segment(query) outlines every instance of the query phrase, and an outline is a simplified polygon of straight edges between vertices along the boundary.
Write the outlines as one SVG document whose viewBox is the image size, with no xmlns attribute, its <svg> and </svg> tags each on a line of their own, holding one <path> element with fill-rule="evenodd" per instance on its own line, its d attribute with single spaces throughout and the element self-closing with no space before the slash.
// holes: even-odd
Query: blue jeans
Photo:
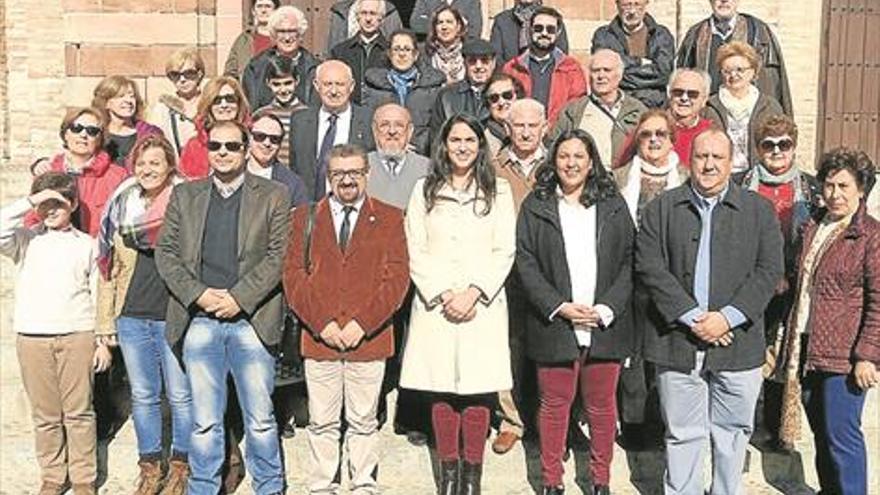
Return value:
<svg viewBox="0 0 880 495">
<path fill-rule="evenodd" d="M 867 457 L 865 440 L 861 428 L 861 416 L 867 393 L 855 385 L 850 375 L 815 372 L 808 372 L 802 383 L 802 398 L 815 443 L 815 464 L 822 492 L 844 495 L 862 495 L 867 493 Z"/>
<path fill-rule="evenodd" d="M 143 458 L 157 458 L 161 455 L 162 431 L 161 394 L 164 385 L 172 416 L 172 454 L 182 458 L 188 454 L 192 429 L 192 402 L 188 380 L 165 338 L 165 321 L 126 317 L 119 317 L 116 323 L 119 344 L 122 351 L 131 388 L 132 414 L 137 439 L 139 455 Z"/>
<path fill-rule="evenodd" d="M 184 339 L 183 356 L 193 395 L 193 429 L 189 459 L 191 471 L 188 488 L 188 495 L 215 495 L 220 490 L 221 482 L 220 474 L 224 459 L 224 414 L 227 402 L 227 375 L 231 372 L 244 419 L 245 433 L 245 459 L 247 470 L 251 474 L 254 493 L 258 495 L 274 494 L 284 489 L 284 477 L 280 454 L 279 440 L 271 397 L 274 386 L 274 359 L 262 343 L 251 325 L 246 320 L 227 322 L 197 316 L 191 323 Z"/>
</svg>

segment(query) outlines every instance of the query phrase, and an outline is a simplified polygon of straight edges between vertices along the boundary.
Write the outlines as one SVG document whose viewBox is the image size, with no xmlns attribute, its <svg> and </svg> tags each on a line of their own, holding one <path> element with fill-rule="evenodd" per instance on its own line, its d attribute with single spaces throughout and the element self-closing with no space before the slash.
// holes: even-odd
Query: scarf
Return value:
<svg viewBox="0 0 880 495">
<path fill-rule="evenodd" d="M 703 21 L 696 36 L 695 59 L 695 67 L 703 70 L 710 71 L 710 64 L 716 61 L 709 59 L 713 33 L 711 21 L 708 19 Z M 748 37 L 748 21 L 741 15 L 737 15 L 735 24 L 725 43 L 736 40 L 738 41 L 749 42 Z"/>
<path fill-rule="evenodd" d="M 630 168 L 628 172 L 626 184 L 622 187 L 621 192 L 628 207 L 631 216 L 638 226 L 637 213 L 641 187 L 642 173 L 655 176 L 667 176 L 665 190 L 673 189 L 684 182 L 684 177 L 680 176 L 678 169 L 680 161 L 678 155 L 672 150 L 668 157 L 666 165 L 661 167 L 654 166 L 642 159 L 637 155 L 633 157 Z"/>
<path fill-rule="evenodd" d="M 542 6 L 542 0 L 538 0 L 531 4 L 526 4 L 518 3 L 513 7 L 512 12 L 513 16 L 518 22 L 520 26 L 518 37 L 518 48 L 517 52 L 520 53 L 531 44 L 531 33 L 530 26 L 531 20 L 536 10 Z"/>
<path fill-rule="evenodd" d="M 758 187 L 761 183 L 772 185 L 779 185 L 794 181 L 799 177 L 799 168 L 793 164 L 786 172 L 780 175 L 775 175 L 769 171 L 764 167 L 763 163 L 759 163 L 755 169 L 755 173 L 751 175 L 748 187 L 750 190 L 757 191 Z M 798 194 L 798 189 L 796 186 L 796 197 Z"/>
<path fill-rule="evenodd" d="M 408 70 L 402 73 L 394 69 L 388 70 L 388 79 L 396 95 L 400 105 L 405 106 L 405 101 L 411 88 L 414 84 L 419 75 L 418 68 L 414 65 Z"/>
<path fill-rule="evenodd" d="M 809 220 L 811 213 L 812 200 L 810 196 L 808 184 L 803 181 L 797 164 L 793 163 L 791 167 L 786 173 L 777 176 L 767 171 L 763 164 L 759 162 L 744 178 L 744 186 L 749 190 L 757 192 L 761 183 L 772 185 L 779 185 L 791 182 L 794 192 L 790 237 L 794 239 L 798 237 L 801 227 Z"/>
<path fill-rule="evenodd" d="M 122 238 L 125 245 L 141 251 L 148 251 L 155 248 L 173 186 L 183 181 L 178 177 L 174 177 L 171 183 L 148 205 L 143 195 L 143 190 L 134 177 L 128 177 L 116 190 L 110 200 L 101 221 L 98 239 L 98 266 L 106 281 L 110 278 L 112 271 L 113 248 L 114 236 L 118 233 Z"/>
<path fill-rule="evenodd" d="M 754 85 L 750 85 L 748 89 L 748 94 L 743 98 L 738 98 L 734 96 L 724 87 L 719 88 L 718 96 L 721 102 L 727 111 L 734 120 L 741 121 L 748 118 L 753 111 L 760 95 L 759 90 Z"/>
<path fill-rule="evenodd" d="M 457 82 L 463 79 L 465 75 L 465 70 L 464 59 L 462 53 L 462 42 L 458 41 L 447 47 L 440 44 L 434 46 L 434 54 L 432 57 L 432 65 L 445 74 L 449 83 Z"/>
</svg>

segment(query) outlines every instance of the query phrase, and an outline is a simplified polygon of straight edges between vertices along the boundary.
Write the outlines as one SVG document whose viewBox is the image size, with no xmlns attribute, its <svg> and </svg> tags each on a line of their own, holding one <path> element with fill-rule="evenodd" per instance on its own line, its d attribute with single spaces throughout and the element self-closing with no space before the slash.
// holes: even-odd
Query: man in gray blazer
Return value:
<svg viewBox="0 0 880 495">
<path fill-rule="evenodd" d="M 371 128 L 371 114 L 369 109 L 350 103 L 355 84 L 351 69 L 344 62 L 337 60 L 329 60 L 319 65 L 316 71 L 314 86 L 321 102 L 320 106 L 296 112 L 291 116 L 290 133 L 290 168 L 302 178 L 311 201 L 317 201 L 326 195 L 328 188 L 326 169 L 330 149 L 337 144 L 357 144 L 368 150 L 374 149 L 374 140 Z"/>
<path fill-rule="evenodd" d="M 270 350 L 277 346 L 281 338 L 283 298 L 280 282 L 289 224 L 290 196 L 284 185 L 244 172 L 248 140 L 247 129 L 236 122 L 220 122 L 208 129 L 208 158 L 212 173 L 209 178 L 179 185 L 174 190 L 166 214 L 156 251 L 157 268 L 171 293 L 166 322 L 166 335 L 172 347 L 182 358 L 192 387 L 194 428 L 189 455 L 191 474 L 187 490 L 190 495 L 213 495 L 220 491 L 220 474 L 224 459 L 224 415 L 227 399 L 227 375 L 232 374 L 245 423 L 247 467 L 253 479 L 253 492 L 259 495 L 280 494 L 284 488 L 284 478 L 271 396 L 273 390 L 275 358 Z"/>
<path fill-rule="evenodd" d="M 689 182 L 662 195 L 645 207 L 637 242 L 636 271 L 652 300 L 645 326 L 645 359 L 656 364 L 658 389 L 666 428 L 666 472 L 664 481 L 666 494 L 703 493 L 703 446 L 711 438 L 713 469 L 711 495 L 739 494 L 745 451 L 753 429 L 754 410 L 761 388 L 765 346 L 763 312 L 783 274 L 782 234 L 772 206 L 767 200 L 730 182 L 732 143 L 723 130 L 714 127 L 700 133 L 694 141 Z"/>
<path fill-rule="evenodd" d="M 395 103 L 388 103 L 377 107 L 373 117 L 373 132 L 376 139 L 377 149 L 367 155 L 370 169 L 367 191 L 370 196 L 405 211 L 411 193 L 417 180 L 427 175 L 430 164 L 429 159 L 408 149 L 408 144 L 414 131 L 410 112 L 405 108 Z"/>
</svg>

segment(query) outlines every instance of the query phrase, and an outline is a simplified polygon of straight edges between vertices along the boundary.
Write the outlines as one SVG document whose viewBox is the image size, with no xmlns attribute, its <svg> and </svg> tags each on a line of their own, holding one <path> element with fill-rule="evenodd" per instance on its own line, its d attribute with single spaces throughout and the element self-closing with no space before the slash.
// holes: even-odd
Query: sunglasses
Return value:
<svg viewBox="0 0 880 495">
<path fill-rule="evenodd" d="M 643 129 L 638 134 L 639 139 L 643 140 L 647 140 L 652 138 L 656 136 L 657 138 L 662 140 L 668 138 L 670 134 L 668 130 L 663 129 L 655 130 Z"/>
<path fill-rule="evenodd" d="M 74 134 L 80 134 L 84 131 L 91 137 L 95 137 L 101 134 L 102 130 L 99 126 L 89 125 L 85 125 L 77 123 L 74 123 L 68 126 L 68 130 Z"/>
<path fill-rule="evenodd" d="M 199 78 L 201 74 L 198 69 L 189 69 L 182 71 L 171 71 L 167 73 L 167 76 L 171 81 L 176 82 L 182 79 L 189 80 L 195 80 Z"/>
<path fill-rule="evenodd" d="M 670 93 L 673 98 L 681 98 L 686 95 L 687 99 L 693 100 L 697 99 L 700 95 L 700 91 L 696 90 L 690 90 L 675 88 L 670 90 Z"/>
<path fill-rule="evenodd" d="M 507 101 L 511 101 L 515 99 L 515 94 L 513 90 L 509 90 L 498 93 L 488 94 L 487 99 L 491 104 L 495 104 L 499 102 L 502 98 Z"/>
<path fill-rule="evenodd" d="M 282 135 L 268 134 L 261 132 L 255 131 L 257 132 L 252 132 L 253 141 L 258 142 L 263 142 L 268 139 L 271 144 L 275 145 L 279 145 L 282 141 L 283 137 Z"/>
<path fill-rule="evenodd" d="M 234 94 L 228 94 L 226 95 L 220 95 L 216 96 L 213 100 L 213 105 L 219 105 L 225 102 L 231 104 L 238 104 L 238 97 Z"/>
<path fill-rule="evenodd" d="M 557 26 L 553 25 L 534 24 L 532 27 L 532 31 L 537 34 L 545 33 L 552 35 L 557 34 L 558 29 Z"/>
<path fill-rule="evenodd" d="M 357 168 L 359 169 L 341 170 L 332 170 L 327 173 L 328 177 L 331 181 L 335 181 L 342 180 L 346 176 L 350 176 L 351 178 L 356 180 L 365 177 L 367 173 L 367 168 Z"/>
<path fill-rule="evenodd" d="M 225 147 L 226 150 L 233 153 L 239 152 L 245 147 L 244 143 L 235 141 L 226 142 L 212 141 L 208 141 L 207 145 L 207 149 L 211 152 L 216 152 Z"/>
<path fill-rule="evenodd" d="M 775 152 L 773 151 L 787 152 L 794 148 L 794 143 L 792 139 L 788 137 L 772 138 L 767 137 L 761 141 L 760 146 L 761 151 L 766 152 Z"/>
</svg>

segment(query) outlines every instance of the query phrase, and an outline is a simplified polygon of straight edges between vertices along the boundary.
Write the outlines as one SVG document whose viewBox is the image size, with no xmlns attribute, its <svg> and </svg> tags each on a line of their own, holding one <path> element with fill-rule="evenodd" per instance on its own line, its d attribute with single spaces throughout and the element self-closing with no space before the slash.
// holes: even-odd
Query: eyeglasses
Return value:
<svg viewBox="0 0 880 495">
<path fill-rule="evenodd" d="M 390 48 L 390 52 L 403 54 L 408 53 L 415 51 L 414 47 L 405 46 L 407 47 L 401 46 L 394 46 Z"/>
<path fill-rule="evenodd" d="M 89 137 L 95 137 L 99 135 L 102 131 L 101 127 L 92 125 L 85 125 L 77 123 L 73 123 L 68 126 L 68 130 L 74 134 L 81 134 L 84 130 Z"/>
<path fill-rule="evenodd" d="M 240 152 L 244 147 L 244 143 L 235 141 L 226 142 L 212 141 L 207 142 L 207 149 L 211 152 L 216 152 L 223 148 L 230 152 L 235 153 Z"/>
<path fill-rule="evenodd" d="M 200 77 L 201 73 L 198 69 L 189 69 L 182 71 L 169 71 L 167 74 L 168 79 L 174 82 L 176 82 L 182 79 L 189 80 L 195 80 Z"/>
<path fill-rule="evenodd" d="M 689 90 L 677 88 L 670 89 L 670 95 L 674 98 L 681 98 L 685 96 L 690 100 L 695 100 L 701 95 L 700 91 L 696 90 Z"/>
<path fill-rule="evenodd" d="M 213 105 L 219 105 L 225 102 L 231 104 L 238 104 L 239 101 L 237 96 L 234 94 L 228 94 L 224 95 L 220 95 L 216 96 L 213 100 Z"/>
<path fill-rule="evenodd" d="M 556 25 L 534 24 L 532 26 L 532 31 L 537 34 L 545 32 L 551 35 L 557 34 L 558 28 Z"/>
<path fill-rule="evenodd" d="M 513 90 L 509 90 L 498 93 L 487 94 L 486 98 L 491 104 L 495 104 L 499 102 L 502 98 L 507 101 L 511 101 L 515 99 L 515 94 Z"/>
<path fill-rule="evenodd" d="M 274 145 L 278 145 L 282 142 L 283 136 L 281 135 L 269 134 L 257 131 L 253 131 L 252 134 L 253 141 L 258 142 L 263 142 L 268 139 L 270 143 Z"/>
<path fill-rule="evenodd" d="M 328 177 L 331 181 L 335 181 L 342 180 L 346 176 L 348 176 L 355 180 L 364 178 L 368 172 L 368 168 L 357 168 L 359 169 L 339 170 L 332 170 L 328 171 Z"/>
<path fill-rule="evenodd" d="M 668 138 L 670 134 L 668 130 L 663 129 L 653 130 L 647 129 L 639 131 L 638 136 L 640 140 L 647 140 L 652 138 L 656 136 L 658 139 L 663 140 Z"/>
<path fill-rule="evenodd" d="M 722 69 L 721 72 L 725 77 L 736 76 L 740 76 L 753 68 L 750 67 L 736 67 L 728 69 Z"/>
<path fill-rule="evenodd" d="M 788 152 L 794 148 L 794 142 L 790 137 L 784 136 L 785 137 L 773 138 L 768 137 L 762 140 L 760 144 L 760 148 L 762 152 L 773 152 L 777 151 L 784 152 Z"/>
</svg>

